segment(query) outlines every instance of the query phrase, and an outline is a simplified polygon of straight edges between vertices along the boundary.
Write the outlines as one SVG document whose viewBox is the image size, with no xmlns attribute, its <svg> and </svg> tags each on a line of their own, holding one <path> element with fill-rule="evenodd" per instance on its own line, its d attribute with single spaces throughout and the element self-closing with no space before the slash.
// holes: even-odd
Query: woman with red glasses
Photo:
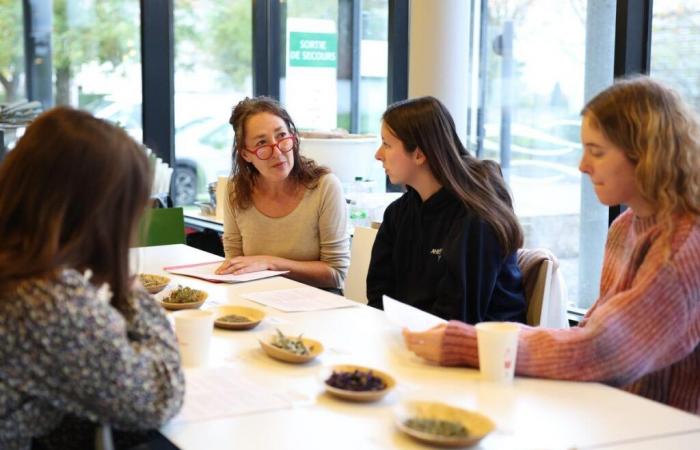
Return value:
<svg viewBox="0 0 700 450">
<path fill-rule="evenodd" d="M 239 274 L 263 270 L 287 270 L 289 278 L 318 287 L 340 292 L 349 264 L 349 241 L 346 229 L 346 208 L 340 181 L 328 169 L 299 154 L 299 144 L 296 127 L 288 113 L 276 100 L 267 97 L 245 98 L 234 108 L 230 121 L 235 133 L 233 171 L 229 180 L 228 199 L 224 207 L 224 230 L 223 241 L 226 260 L 216 271 L 220 274 L 234 273 Z"/>
</svg>

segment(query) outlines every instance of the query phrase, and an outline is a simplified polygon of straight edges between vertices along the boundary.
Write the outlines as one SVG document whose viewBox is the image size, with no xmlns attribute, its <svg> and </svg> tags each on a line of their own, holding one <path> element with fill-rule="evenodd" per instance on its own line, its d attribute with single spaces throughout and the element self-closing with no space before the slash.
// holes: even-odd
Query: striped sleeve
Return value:
<svg viewBox="0 0 700 450">
<path fill-rule="evenodd" d="M 620 292 L 598 306 L 596 313 L 590 316 L 586 326 L 565 330 L 559 330 L 523 327 L 519 343 L 516 370 L 517 374 L 547 378 L 586 381 L 601 381 L 616 385 L 625 385 L 646 374 L 668 366 L 691 354 L 700 342 L 696 326 L 700 318 L 700 310 L 696 304 L 691 306 L 686 288 L 671 263 L 663 266 L 654 277 L 650 277 L 627 290 Z M 443 341 L 442 361 L 449 365 L 459 364 L 478 365 L 478 355 L 476 349 L 476 336 L 473 328 L 456 322 L 450 322 Z"/>
</svg>

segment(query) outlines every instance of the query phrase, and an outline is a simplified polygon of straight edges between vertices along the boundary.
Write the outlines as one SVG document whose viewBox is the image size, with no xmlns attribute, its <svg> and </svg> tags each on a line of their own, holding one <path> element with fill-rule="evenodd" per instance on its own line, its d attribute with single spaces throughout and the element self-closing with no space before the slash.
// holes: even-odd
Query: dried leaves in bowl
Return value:
<svg viewBox="0 0 700 450">
<path fill-rule="evenodd" d="M 151 294 L 155 294 L 163 290 L 170 282 L 170 278 L 164 276 L 152 274 L 139 274 L 139 279 L 144 288 Z"/>
<path fill-rule="evenodd" d="M 433 402 L 414 401 L 405 403 L 398 411 L 396 415 L 396 424 L 399 429 L 413 438 L 425 443 L 445 447 L 462 447 L 475 445 L 495 428 L 494 423 L 487 417 L 481 414 L 441 403 Z"/>
<path fill-rule="evenodd" d="M 204 291 L 178 285 L 176 289 L 171 290 L 168 294 L 161 299 L 161 305 L 165 308 L 170 310 L 191 309 L 199 308 L 203 304 L 207 297 L 207 293 Z"/>
<path fill-rule="evenodd" d="M 310 354 L 310 349 L 303 340 L 301 334 L 297 337 L 292 337 L 284 335 L 278 328 L 271 342 L 271 345 L 297 355 L 304 356 Z"/>
<path fill-rule="evenodd" d="M 255 327 L 265 318 L 265 313 L 258 309 L 242 306 L 227 305 L 216 308 L 216 313 L 214 325 L 218 328 L 233 330 L 247 330 Z"/>
<path fill-rule="evenodd" d="M 301 336 L 295 337 L 286 336 L 280 330 L 276 330 L 276 334 L 272 336 L 269 340 L 260 340 L 260 344 L 265 353 L 271 357 L 285 362 L 296 363 L 302 363 L 310 361 L 323 352 L 323 345 L 318 341 Z"/>
<path fill-rule="evenodd" d="M 332 367 L 332 373 L 325 379 L 324 383 L 328 392 L 334 396 L 348 400 L 363 402 L 377 401 L 385 396 L 395 385 L 395 380 L 389 375 L 379 370 L 353 365 L 338 365 Z"/>
</svg>

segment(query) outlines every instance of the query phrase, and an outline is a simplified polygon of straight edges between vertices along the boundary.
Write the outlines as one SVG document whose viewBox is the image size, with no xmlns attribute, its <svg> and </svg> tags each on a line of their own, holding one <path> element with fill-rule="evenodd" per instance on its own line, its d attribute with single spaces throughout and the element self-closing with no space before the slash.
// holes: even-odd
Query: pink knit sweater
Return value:
<svg viewBox="0 0 700 450">
<path fill-rule="evenodd" d="M 679 217 L 672 240 L 670 259 L 664 259 L 659 226 L 651 219 L 639 219 L 629 209 L 615 221 L 609 231 L 601 280 L 601 295 L 579 326 L 571 329 L 546 329 L 523 327 L 520 337 L 516 367 L 516 374 L 544 378 L 586 381 L 597 381 L 621 387 L 625 390 L 700 415 L 700 219 L 696 217 Z M 443 341 L 441 364 L 479 366 L 475 328 L 452 320 L 447 328 Z"/>
</svg>

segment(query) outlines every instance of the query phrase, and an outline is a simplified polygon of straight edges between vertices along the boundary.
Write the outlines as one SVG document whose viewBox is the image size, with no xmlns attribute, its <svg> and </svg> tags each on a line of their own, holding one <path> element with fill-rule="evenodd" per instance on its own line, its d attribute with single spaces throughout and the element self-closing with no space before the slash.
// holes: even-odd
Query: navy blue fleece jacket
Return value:
<svg viewBox="0 0 700 450">
<path fill-rule="evenodd" d="M 458 198 L 443 188 L 424 202 L 415 190 L 408 188 L 407 192 L 388 207 L 374 243 L 367 279 L 367 295 L 370 305 L 381 309 L 383 294 L 448 320 L 459 320 L 472 324 L 484 321 L 525 321 L 525 304 L 521 275 L 514 253 L 504 258 L 502 248 L 491 226 L 466 208 Z"/>
</svg>

